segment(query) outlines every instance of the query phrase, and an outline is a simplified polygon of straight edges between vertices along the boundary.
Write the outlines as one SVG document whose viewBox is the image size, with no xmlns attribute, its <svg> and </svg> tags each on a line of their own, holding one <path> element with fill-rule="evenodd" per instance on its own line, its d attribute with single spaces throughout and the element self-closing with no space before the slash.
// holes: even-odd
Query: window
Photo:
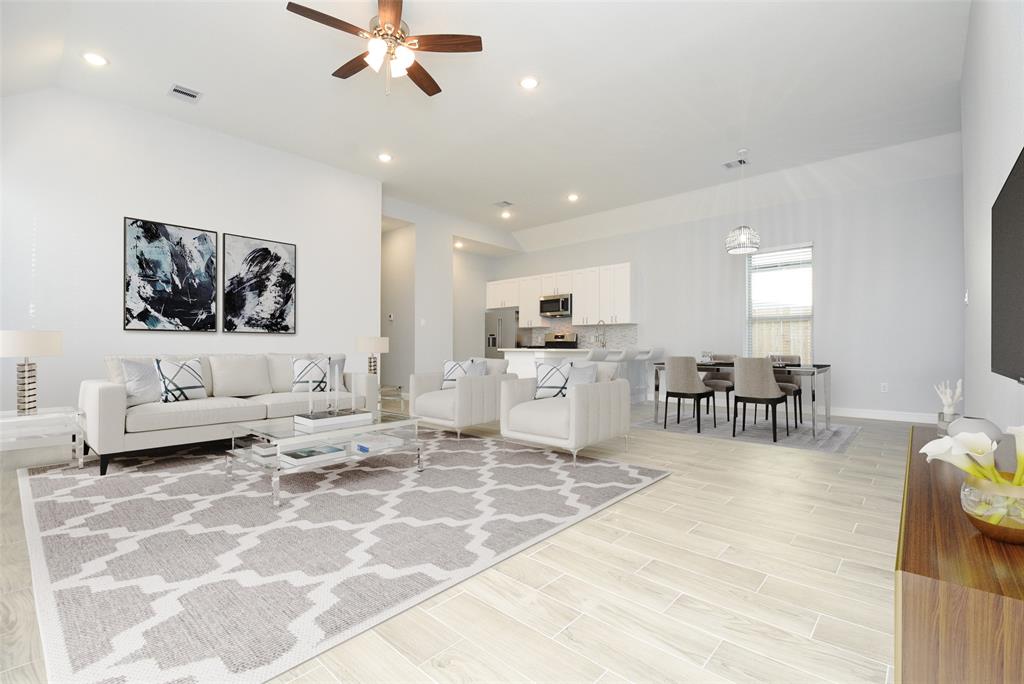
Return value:
<svg viewBox="0 0 1024 684">
<path fill-rule="evenodd" d="M 799 355 L 804 363 L 812 362 L 813 315 L 812 298 L 812 246 L 756 253 L 747 257 L 747 338 L 746 351 L 750 356 L 763 357 L 772 354 Z"/>
</svg>

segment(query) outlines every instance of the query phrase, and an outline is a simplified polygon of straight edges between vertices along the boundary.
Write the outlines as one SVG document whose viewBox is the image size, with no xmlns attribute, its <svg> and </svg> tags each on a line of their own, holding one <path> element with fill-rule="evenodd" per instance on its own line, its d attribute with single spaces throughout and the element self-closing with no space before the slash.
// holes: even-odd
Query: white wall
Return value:
<svg viewBox="0 0 1024 684">
<path fill-rule="evenodd" d="M 415 371 L 420 372 L 440 370 L 444 361 L 453 358 L 453 330 L 454 326 L 453 305 L 453 237 L 458 236 L 508 249 L 519 249 L 518 243 L 511 233 L 476 224 L 412 203 L 390 197 L 384 197 L 384 213 L 388 216 L 414 223 L 416 231 L 416 272 L 415 301 L 416 335 Z"/>
<path fill-rule="evenodd" d="M 402 388 L 407 391 L 415 360 L 415 312 L 414 308 L 416 231 L 414 226 L 407 226 L 384 232 L 382 236 L 381 285 L 381 334 L 389 338 L 389 352 L 381 358 L 381 380 L 383 385 Z M 388 319 L 389 313 L 394 319 Z"/>
<path fill-rule="evenodd" d="M 486 282 L 491 279 L 494 271 L 493 261 L 490 257 L 465 251 L 455 250 L 453 254 L 453 359 L 460 359 L 484 356 L 485 349 L 484 338 L 484 314 L 486 307 Z"/>
<path fill-rule="evenodd" d="M 64 330 L 64 356 L 39 360 L 41 405 L 75 404 L 80 379 L 104 376 L 104 354 L 173 352 L 354 350 L 356 336 L 378 334 L 380 306 L 381 187 L 378 181 L 169 119 L 54 89 L 2 99 L 3 190 L 0 318 L 4 329 L 29 327 L 28 302 L 36 304 L 35 328 Z M 297 335 L 284 335 L 122 331 L 123 217 L 127 215 L 218 231 L 291 242 L 297 245 Z M 3 361 L 3 388 L 12 388 L 13 360 Z M 37 235 L 36 274 L 31 276 L 32 231 Z M 365 369 L 365 355 L 351 354 L 349 368 Z M 13 403 L 13 390 L 0 397 L 6 409 Z"/>
<path fill-rule="evenodd" d="M 965 413 L 986 417 L 1005 427 L 1024 423 L 1024 386 L 991 372 L 991 207 L 1024 144 L 1024 5 L 1020 2 L 1000 2 L 975 0 L 972 4 L 961 87 L 963 163 L 963 210 L 965 229 L 965 265 L 969 302 L 966 311 L 965 346 Z M 1020 298 L 1024 303 L 1024 276 L 1022 272 Z"/>
<path fill-rule="evenodd" d="M 761 233 L 763 249 L 814 242 L 815 360 L 833 364 L 833 406 L 866 415 L 931 414 L 937 407 L 931 385 L 942 378 L 960 378 L 963 369 L 962 312 L 963 275 L 960 176 L 947 171 L 959 167 L 959 143 L 954 135 L 876 152 L 873 159 L 843 160 L 811 170 L 782 172 L 787 178 L 812 177 L 817 186 L 780 183 L 786 194 L 742 214 Z M 614 217 L 597 214 L 592 220 L 608 238 L 529 252 L 496 260 L 495 279 L 627 261 L 632 261 L 634 306 L 641 344 L 665 347 L 670 353 L 696 355 L 705 350 L 742 353 L 745 336 L 745 259 L 725 253 L 724 236 L 741 218 L 681 196 L 662 201 L 660 212 L 646 203 L 631 213 L 628 207 L 614 210 Z M 920 159 L 916 174 L 901 172 L 884 183 L 888 161 L 908 156 Z M 847 182 L 850 168 L 877 168 L 865 184 Z M 565 237 L 555 225 L 544 239 L 558 242 Z M 585 230 L 586 217 L 574 220 L 571 231 L 577 234 Z M 531 230 L 525 245 L 540 240 L 540 231 Z M 880 383 L 888 382 L 889 393 L 880 393 Z"/>
</svg>

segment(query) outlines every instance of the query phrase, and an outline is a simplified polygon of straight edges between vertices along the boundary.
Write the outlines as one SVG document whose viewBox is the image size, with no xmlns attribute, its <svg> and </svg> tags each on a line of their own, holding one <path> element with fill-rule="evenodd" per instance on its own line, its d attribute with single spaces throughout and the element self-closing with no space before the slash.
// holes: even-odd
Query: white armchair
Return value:
<svg viewBox="0 0 1024 684">
<path fill-rule="evenodd" d="M 499 416 L 499 395 L 502 381 L 518 378 L 515 374 L 507 374 L 508 361 L 489 359 L 487 363 L 487 374 L 483 376 L 468 376 L 457 379 L 454 388 L 442 390 L 442 372 L 417 373 L 410 376 L 410 412 L 425 422 L 455 431 L 460 439 L 463 428 L 496 421 Z"/>
<path fill-rule="evenodd" d="M 572 452 L 574 465 L 579 451 L 588 446 L 620 436 L 628 437 L 631 412 L 628 381 L 624 379 L 602 379 L 601 375 L 610 376 L 615 370 L 600 373 L 598 382 L 570 386 L 566 396 L 535 400 L 536 378 L 511 380 L 502 382 L 500 400 L 500 423 L 502 436 L 507 439 L 542 444 Z"/>
</svg>

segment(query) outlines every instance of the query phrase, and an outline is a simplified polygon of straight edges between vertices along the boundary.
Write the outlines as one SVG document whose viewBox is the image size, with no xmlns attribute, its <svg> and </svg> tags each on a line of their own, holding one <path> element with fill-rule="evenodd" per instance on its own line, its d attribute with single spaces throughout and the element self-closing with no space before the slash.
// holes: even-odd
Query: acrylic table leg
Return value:
<svg viewBox="0 0 1024 684">
<path fill-rule="evenodd" d="M 275 507 L 279 506 L 280 500 L 280 468 L 276 468 L 273 470 L 272 477 L 273 504 Z"/>
<path fill-rule="evenodd" d="M 421 457 L 421 448 L 417 443 L 417 471 L 422 473 L 423 469 Z"/>
<path fill-rule="evenodd" d="M 76 465 L 80 470 L 84 465 L 84 450 L 78 449 L 77 433 L 72 433 L 71 438 L 71 465 Z"/>
<path fill-rule="evenodd" d="M 825 399 L 825 408 L 826 430 L 831 430 L 831 372 L 828 368 L 823 375 Z"/>
<path fill-rule="evenodd" d="M 660 369 L 658 366 L 654 366 L 654 421 L 657 422 L 659 409 L 660 387 Z"/>
<path fill-rule="evenodd" d="M 816 436 L 816 395 L 815 388 L 817 375 L 815 374 L 810 376 L 811 388 L 811 402 L 812 424 L 812 436 Z"/>
</svg>

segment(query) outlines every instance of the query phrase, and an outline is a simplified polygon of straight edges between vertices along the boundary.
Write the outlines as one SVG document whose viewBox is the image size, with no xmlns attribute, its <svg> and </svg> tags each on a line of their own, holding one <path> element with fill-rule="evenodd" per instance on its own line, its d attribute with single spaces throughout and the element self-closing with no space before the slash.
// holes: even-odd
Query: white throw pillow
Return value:
<svg viewBox="0 0 1024 684">
<path fill-rule="evenodd" d="M 222 397 L 246 397 L 267 394 L 273 392 L 269 372 L 267 358 L 264 354 L 220 354 L 210 356 L 209 360 L 213 381 L 213 396 Z"/>
<path fill-rule="evenodd" d="M 199 358 L 190 359 L 186 361 L 177 361 L 169 359 L 158 358 L 155 362 L 156 369 L 159 375 L 162 386 L 161 398 L 162 402 L 174 402 L 206 398 L 207 394 L 203 381 L 202 370 Z"/>
<path fill-rule="evenodd" d="M 487 368 L 485 363 L 470 359 L 465 361 L 446 361 L 443 366 L 441 389 L 452 389 L 456 386 L 456 379 L 467 376 L 485 376 Z"/>
<path fill-rule="evenodd" d="M 127 407 L 148 403 L 155 403 L 161 401 L 161 380 L 154 361 L 145 361 L 121 360 L 121 370 L 127 394 Z"/>
<path fill-rule="evenodd" d="M 598 367 L 596 363 L 592 362 L 572 362 L 566 385 L 566 394 L 569 387 L 576 385 L 594 383 L 597 381 Z"/>
<path fill-rule="evenodd" d="M 565 396 L 565 390 L 571 367 L 571 362 L 564 359 L 552 359 L 552 360 L 535 361 L 536 369 L 537 385 L 534 399 L 540 399 Z"/>
<path fill-rule="evenodd" d="M 298 359 L 293 360 L 293 375 L 292 392 L 326 392 L 328 388 L 328 377 L 330 366 L 330 357 L 322 356 L 314 358 Z"/>
</svg>

